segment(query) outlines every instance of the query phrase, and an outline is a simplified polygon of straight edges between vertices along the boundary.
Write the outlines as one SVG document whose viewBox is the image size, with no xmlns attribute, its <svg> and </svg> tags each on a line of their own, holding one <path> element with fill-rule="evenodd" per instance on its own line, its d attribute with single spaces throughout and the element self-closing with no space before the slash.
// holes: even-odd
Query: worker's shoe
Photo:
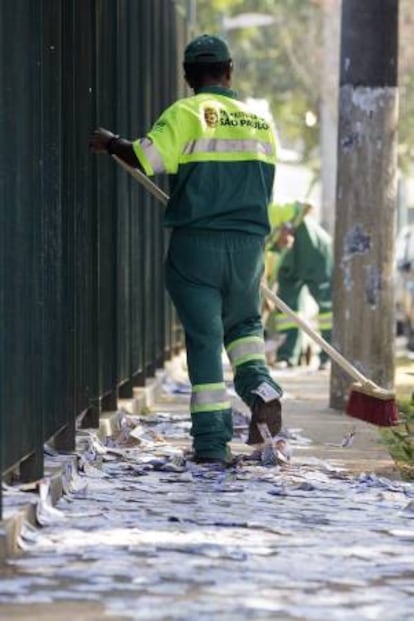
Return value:
<svg viewBox="0 0 414 621">
<path fill-rule="evenodd" d="M 282 425 L 281 406 L 279 399 L 274 399 L 265 403 L 261 398 L 257 398 L 252 407 L 252 414 L 249 429 L 247 444 L 251 445 L 263 443 L 263 439 L 257 426 L 260 423 L 266 423 L 273 438 L 279 433 Z"/>
<path fill-rule="evenodd" d="M 272 365 L 272 367 L 278 370 L 282 370 L 286 369 L 291 368 L 294 366 L 290 361 L 286 360 L 276 360 Z"/>
<path fill-rule="evenodd" d="M 194 453 L 194 462 L 198 464 L 214 464 L 220 466 L 227 467 L 234 464 L 235 460 L 232 454 L 229 446 L 227 446 L 225 456 L 215 456 L 210 454 Z"/>
<path fill-rule="evenodd" d="M 225 459 L 206 456 L 195 455 L 194 458 L 194 462 L 198 464 L 212 464 L 223 465 L 223 467 L 226 463 Z"/>
</svg>

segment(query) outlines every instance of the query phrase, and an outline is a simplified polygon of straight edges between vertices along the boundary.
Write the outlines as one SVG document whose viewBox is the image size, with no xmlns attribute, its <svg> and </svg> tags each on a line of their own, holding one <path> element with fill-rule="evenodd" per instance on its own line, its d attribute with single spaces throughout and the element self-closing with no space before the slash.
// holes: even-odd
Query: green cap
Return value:
<svg viewBox="0 0 414 621">
<path fill-rule="evenodd" d="M 195 63 L 211 63 L 226 62 L 231 60 L 231 52 L 226 42 L 221 38 L 217 36 L 206 34 L 204 34 L 197 37 L 190 42 L 185 49 L 184 54 L 184 63 L 194 64 Z"/>
</svg>

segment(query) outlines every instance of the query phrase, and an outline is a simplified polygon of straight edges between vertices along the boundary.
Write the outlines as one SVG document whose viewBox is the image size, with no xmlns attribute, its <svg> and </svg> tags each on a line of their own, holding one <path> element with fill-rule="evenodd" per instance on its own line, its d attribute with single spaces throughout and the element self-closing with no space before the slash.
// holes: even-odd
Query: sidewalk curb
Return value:
<svg viewBox="0 0 414 621">
<path fill-rule="evenodd" d="M 0 564 L 4 564 L 7 558 L 18 555 L 21 550 L 19 546 L 18 541 L 23 529 L 24 525 L 28 524 L 35 527 L 39 527 L 36 514 L 37 505 L 40 501 L 38 490 L 39 481 L 33 483 L 33 491 L 21 492 L 23 494 L 27 493 L 29 496 L 27 504 L 23 504 L 15 509 L 12 507 L 7 508 L 7 501 L 3 509 L 3 518 L 0 522 Z M 60 454 L 56 456 L 60 464 L 52 464 L 53 458 L 48 459 L 48 463 L 45 464 L 45 472 L 42 481 L 47 480 L 49 484 L 49 497 L 48 497 L 53 507 L 64 494 L 62 481 L 64 469 L 69 465 L 75 470 L 77 469 L 77 457 L 73 454 Z M 7 496 L 3 495 L 3 499 L 7 500 Z"/>
<path fill-rule="evenodd" d="M 162 385 L 168 374 L 167 368 L 156 370 L 154 377 L 148 379 L 145 386 L 133 388 L 133 398 L 119 400 L 120 408 L 116 411 L 105 412 L 101 414 L 97 434 L 100 440 L 104 442 L 107 437 L 118 435 L 121 430 L 119 422 L 120 416 L 120 412 L 125 411 L 129 414 L 136 415 L 142 415 L 156 404 L 158 398 L 162 391 Z"/>
<path fill-rule="evenodd" d="M 0 522 L 0 565 L 5 563 L 8 559 L 16 556 L 22 551 L 19 545 L 19 538 L 26 523 L 39 528 L 36 516 L 36 507 L 40 500 L 35 481 L 27 503 L 18 506 L 15 510 L 7 507 L 7 502 L 3 506 L 3 518 Z M 75 454 L 59 454 L 55 457 L 45 458 L 45 472 L 42 480 L 47 479 L 50 485 L 49 492 L 49 498 L 51 503 L 54 507 L 64 494 L 63 474 L 67 466 L 71 466 L 73 473 L 78 471 L 77 458 Z M 161 391 L 163 382 L 167 374 L 167 368 L 157 370 L 154 377 L 148 379 L 143 387 L 134 388 L 134 393 L 132 399 L 120 400 L 120 404 L 128 402 L 128 412 L 136 415 L 141 414 L 154 405 Z M 120 431 L 119 420 L 119 411 L 115 412 L 105 412 L 101 414 L 100 419 L 99 429 L 93 429 L 101 441 L 105 441 L 107 436 L 117 435 Z M 7 498 L 6 491 L 2 499 Z M 53 464 L 54 458 L 59 463 Z"/>
</svg>

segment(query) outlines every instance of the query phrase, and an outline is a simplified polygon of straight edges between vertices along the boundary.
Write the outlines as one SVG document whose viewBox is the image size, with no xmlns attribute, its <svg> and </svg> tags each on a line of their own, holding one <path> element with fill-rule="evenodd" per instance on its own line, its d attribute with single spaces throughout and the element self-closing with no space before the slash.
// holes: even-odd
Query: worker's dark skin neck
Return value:
<svg viewBox="0 0 414 621">
<path fill-rule="evenodd" d="M 202 80 L 198 87 L 199 88 L 207 87 L 212 86 L 216 86 L 228 89 L 230 89 L 232 84 L 232 72 L 230 68 L 227 73 L 222 78 L 218 79 L 211 78 L 207 76 Z M 192 84 L 186 80 L 191 89 L 196 90 Z"/>
<path fill-rule="evenodd" d="M 231 78 L 229 77 L 218 81 L 217 80 L 209 79 L 204 80 L 200 86 L 201 88 L 205 87 L 214 86 L 230 89 L 231 87 Z"/>
</svg>

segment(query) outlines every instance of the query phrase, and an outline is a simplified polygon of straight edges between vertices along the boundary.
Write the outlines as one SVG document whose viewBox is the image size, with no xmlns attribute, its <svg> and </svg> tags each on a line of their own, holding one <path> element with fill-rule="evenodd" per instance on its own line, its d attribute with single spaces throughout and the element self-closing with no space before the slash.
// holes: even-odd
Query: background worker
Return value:
<svg viewBox="0 0 414 621">
<path fill-rule="evenodd" d="M 167 171 L 171 176 L 171 191 L 164 222 L 172 231 L 165 268 L 166 284 L 185 331 L 188 369 L 192 386 L 191 407 L 193 445 L 196 462 L 226 461 L 233 432 L 231 406 L 225 387 L 221 356 L 223 343 L 233 368 L 235 390 L 252 411 L 248 442 L 253 445 L 262 441 L 256 423 L 265 421 L 274 436 L 281 428 L 281 388 L 270 376 L 265 360 L 263 328 L 261 323 L 259 287 L 263 272 L 265 236 L 270 232 L 268 210 L 275 172 L 276 148 L 274 135 L 268 124 L 238 99 L 231 87 L 233 65 L 229 48 L 223 40 L 215 36 L 201 35 L 187 45 L 184 56 L 185 79 L 194 92 L 194 96 L 179 100 L 164 112 L 145 137 L 131 142 L 102 129 L 95 130 L 90 140 L 91 150 L 116 154 L 131 166 L 139 167 L 148 175 Z"/>
<path fill-rule="evenodd" d="M 318 326 L 324 339 L 330 342 L 332 333 L 332 304 L 331 289 L 333 270 L 332 238 L 309 214 L 312 208 L 308 203 L 294 202 L 282 205 L 272 203 L 269 208 L 269 217 L 272 228 L 272 232 L 268 239 L 267 248 L 267 276 L 271 286 L 277 286 L 277 295 L 296 312 L 304 311 L 305 285 L 318 306 Z M 282 338 L 276 354 L 276 363 L 278 367 L 298 365 L 302 351 L 302 333 L 290 317 L 282 312 L 273 311 L 269 324 L 270 331 L 272 326 Z M 328 363 L 328 355 L 321 349 L 319 356 L 319 369 L 325 369 Z"/>
</svg>

